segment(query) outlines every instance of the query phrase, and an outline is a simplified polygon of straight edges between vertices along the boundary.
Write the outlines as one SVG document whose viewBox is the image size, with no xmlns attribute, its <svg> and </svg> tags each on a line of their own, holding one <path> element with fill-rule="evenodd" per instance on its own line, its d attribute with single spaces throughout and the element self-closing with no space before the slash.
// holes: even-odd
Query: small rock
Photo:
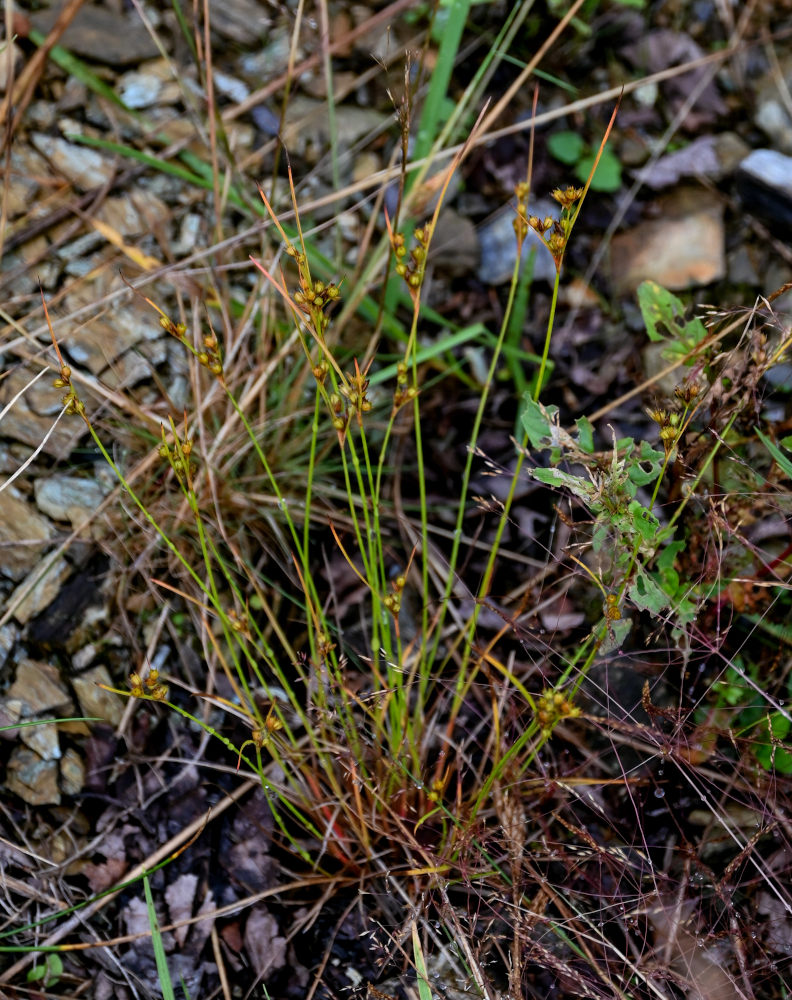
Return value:
<svg viewBox="0 0 792 1000">
<path fill-rule="evenodd" d="M 0 559 L 0 573 L 11 580 L 20 581 L 31 571 L 41 559 L 44 550 L 54 535 L 54 527 L 51 522 L 36 511 L 34 506 L 26 501 L 12 486 L 0 492 L 0 551 L 3 555 Z M 4 421 L 3 430 L 6 430 Z"/>
<path fill-rule="evenodd" d="M 329 145 L 330 131 L 325 102 L 298 95 L 290 100 L 287 110 L 282 134 L 285 147 L 291 152 L 315 159 L 324 154 Z M 346 149 L 369 134 L 390 124 L 392 118 L 373 109 L 342 105 L 336 108 L 336 129 L 338 146 Z"/>
<path fill-rule="evenodd" d="M 723 207 L 717 199 L 711 198 L 703 191 L 681 189 L 660 203 L 657 219 L 642 222 L 633 229 L 615 236 L 611 248 L 611 283 L 617 294 L 633 292 L 643 280 L 651 279 L 671 290 L 680 290 L 717 281 L 725 275 L 726 271 Z"/>
<path fill-rule="evenodd" d="M 0 93 L 4 93 L 6 90 L 13 71 L 18 69 L 21 64 L 23 56 L 21 49 L 13 42 L 9 43 L 4 41 L 0 43 L 3 47 L 0 51 Z M 18 75 L 15 71 L 14 76 Z"/>
<path fill-rule="evenodd" d="M 70 181 L 77 190 L 84 191 L 103 185 L 114 175 L 115 169 L 112 162 L 97 150 L 73 144 L 62 138 L 38 133 L 31 137 L 32 144 L 50 163 L 54 172 Z"/>
<path fill-rule="evenodd" d="M 56 668 L 48 664 L 30 659 L 24 659 L 18 665 L 15 680 L 8 692 L 8 700 L 18 699 L 21 704 L 21 718 L 30 718 L 43 713 L 52 712 L 70 713 L 73 709 L 72 702 Z"/>
<path fill-rule="evenodd" d="M 788 156 L 770 149 L 757 149 L 752 152 L 741 162 L 736 178 L 738 191 L 742 202 L 748 211 L 763 218 L 775 229 L 787 233 L 792 222 L 792 156 Z"/>
<path fill-rule="evenodd" d="M 792 58 L 787 57 L 781 60 L 778 70 L 771 68 L 757 86 L 757 95 L 753 121 L 766 135 L 770 143 L 777 149 L 792 156 L 792 114 L 789 107 L 789 92 L 792 87 Z"/>
<path fill-rule="evenodd" d="M 717 135 L 701 136 L 683 148 L 663 156 L 654 163 L 635 172 L 636 178 L 655 190 L 676 185 L 681 179 L 702 176 L 718 182 L 732 173 L 748 152 L 748 147 L 736 133 L 726 132 Z"/>
<path fill-rule="evenodd" d="M 78 55 L 104 65 L 121 67 L 136 64 L 159 55 L 157 46 L 139 17 L 122 15 L 105 6 L 85 4 L 78 11 L 75 17 L 59 40 L 60 45 Z M 59 4 L 30 15 L 32 26 L 46 35 L 53 26 L 60 12 Z"/>
<path fill-rule="evenodd" d="M 8 623 L 0 627 L 0 668 L 3 667 L 10 654 L 19 638 L 20 631 L 17 625 L 13 623 Z"/>
<path fill-rule="evenodd" d="M 44 442 L 43 453 L 60 460 L 66 459 L 85 429 L 82 421 L 71 421 L 67 418 L 62 419 L 53 430 L 53 416 L 62 409 L 61 393 L 53 388 L 51 378 L 43 377 L 29 388 L 25 388 L 30 381 L 30 375 L 18 368 L 0 382 L 0 409 L 14 399 L 13 407 L 5 413 L 2 424 L 2 432 L 4 437 L 35 447 Z M 2 498 L 9 490 L 5 490 L 0 496 L 0 543 L 2 542 L 5 519 L 2 512 Z M 8 559 L 5 553 L 0 562 L 4 568 Z"/>
<path fill-rule="evenodd" d="M 265 5 L 254 0 L 209 0 L 210 23 L 214 32 L 243 46 L 250 47 L 267 36 L 272 23 L 272 15 Z"/>
<path fill-rule="evenodd" d="M 15 727 L 21 718 L 22 708 L 22 702 L 18 699 L 4 698 L 0 700 L 0 738 L 15 741 L 19 739 L 19 729 Z"/>
<path fill-rule="evenodd" d="M 480 262 L 476 275 L 484 284 L 499 285 L 511 280 L 517 253 L 517 243 L 513 223 L 516 217 L 516 210 L 513 205 L 508 205 L 478 227 Z M 522 267 L 524 268 L 531 250 L 535 249 L 533 272 L 533 280 L 542 280 L 552 284 L 556 275 L 555 265 L 549 251 L 544 247 L 534 231 L 530 229 L 522 253 Z M 556 216 L 558 208 L 557 204 L 542 200 L 531 204 L 528 211 L 541 217 L 549 215 Z"/>
<path fill-rule="evenodd" d="M 240 103 L 246 99 L 250 94 L 250 89 L 243 81 L 222 72 L 215 71 L 213 78 L 213 83 L 216 91 L 221 95 L 228 98 L 236 103 Z"/>
<path fill-rule="evenodd" d="M 729 254 L 728 267 L 728 280 L 733 285 L 749 285 L 757 287 L 763 285 L 760 277 L 759 258 L 757 248 L 742 244 Z"/>
<path fill-rule="evenodd" d="M 41 724 L 23 726 L 18 730 L 21 741 L 37 754 L 44 761 L 59 760 L 61 756 L 57 726 L 54 722 Z"/>
<path fill-rule="evenodd" d="M 476 227 L 470 219 L 461 215 L 450 208 L 446 208 L 440 213 L 432 240 L 429 258 L 432 265 L 450 276 L 461 276 L 474 272 L 479 263 L 480 255 L 479 241 Z"/>
<path fill-rule="evenodd" d="M 62 794 L 73 796 L 81 792 L 85 783 L 85 766 L 79 755 L 72 747 L 64 752 L 60 765 Z"/>
<path fill-rule="evenodd" d="M 8 605 L 19 624 L 25 624 L 48 608 L 56 598 L 61 589 L 63 583 L 71 573 L 73 567 L 61 556 L 53 563 L 45 567 L 41 565 L 36 566 L 25 580 L 20 583 L 9 598 Z"/>
<path fill-rule="evenodd" d="M 129 109 L 145 109 L 157 104 L 163 88 L 163 82 L 155 76 L 137 71 L 133 71 L 124 75 L 120 81 L 118 90 L 120 98 Z"/>
<path fill-rule="evenodd" d="M 45 176 L 49 168 L 45 160 L 34 150 L 27 145 L 20 144 L 19 148 L 11 147 L 11 165 L 8 181 L 8 214 L 11 218 L 30 212 L 35 203 L 34 198 L 40 188 L 39 180 Z"/>
<path fill-rule="evenodd" d="M 58 772 L 59 768 L 57 760 L 44 760 L 36 753 L 28 748 L 16 747 L 12 752 L 7 768 L 7 773 L 5 786 L 7 790 L 17 795 L 25 802 L 32 806 L 57 805 L 61 800 L 58 784 Z"/>
<path fill-rule="evenodd" d="M 117 695 L 103 689 L 100 684 L 112 686 L 112 682 L 106 667 L 100 665 L 74 678 L 72 683 L 79 702 L 81 711 L 85 716 L 104 720 L 114 726 L 118 725 L 122 718 L 124 707 L 124 700 Z"/>
<path fill-rule="evenodd" d="M 153 320 L 150 308 L 134 300 L 129 305 L 117 306 L 112 313 L 96 317 L 89 324 L 84 321 L 72 325 L 67 322 L 61 324 L 62 341 L 66 346 L 73 361 L 88 368 L 93 375 L 100 375 L 114 364 L 124 353 L 144 339 L 155 340 L 162 337 L 162 330 Z M 94 301 L 101 294 L 93 286 L 65 297 L 64 303 L 66 310 L 71 314 Z"/>
<path fill-rule="evenodd" d="M 45 478 L 35 479 L 34 488 L 36 503 L 41 511 L 57 521 L 69 521 L 73 529 L 83 525 L 95 512 L 107 493 L 99 483 L 92 479 L 61 474 L 55 474 Z"/>
</svg>

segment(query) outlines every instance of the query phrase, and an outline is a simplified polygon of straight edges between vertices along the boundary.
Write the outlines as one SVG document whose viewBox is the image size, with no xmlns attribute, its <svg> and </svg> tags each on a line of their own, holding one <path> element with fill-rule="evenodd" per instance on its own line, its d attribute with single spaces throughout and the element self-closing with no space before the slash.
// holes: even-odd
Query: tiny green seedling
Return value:
<svg viewBox="0 0 792 1000">
<path fill-rule="evenodd" d="M 572 167 L 575 177 L 583 183 L 587 180 L 596 159 L 597 149 L 591 146 L 575 131 L 565 130 L 551 135 L 548 140 L 547 147 L 552 156 L 567 166 Z M 590 186 L 592 190 L 604 193 L 614 193 L 622 187 L 621 163 L 610 147 L 606 146 L 602 151 L 599 162 L 591 180 Z"/>
</svg>

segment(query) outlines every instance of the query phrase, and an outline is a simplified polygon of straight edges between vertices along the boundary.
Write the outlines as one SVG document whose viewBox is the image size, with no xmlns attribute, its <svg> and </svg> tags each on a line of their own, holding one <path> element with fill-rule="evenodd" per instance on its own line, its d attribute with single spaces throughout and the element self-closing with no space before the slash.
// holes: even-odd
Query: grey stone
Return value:
<svg viewBox="0 0 792 1000">
<path fill-rule="evenodd" d="M 136 15 L 124 15 L 116 12 L 106 6 L 86 4 L 80 8 L 74 19 L 59 40 L 61 46 L 84 58 L 109 66 L 135 65 L 147 59 L 156 57 L 160 52 L 145 26 Z M 46 35 L 52 27 L 60 12 L 60 4 L 33 14 L 29 18 L 35 28 Z"/>
<path fill-rule="evenodd" d="M 17 581 L 22 580 L 41 559 L 43 552 L 49 544 L 55 533 L 54 527 L 50 521 L 39 513 L 34 506 L 11 486 L 0 492 L 0 573 L 11 580 Z"/>
<path fill-rule="evenodd" d="M 9 598 L 8 605 L 19 624 L 24 624 L 45 610 L 56 598 L 63 583 L 71 573 L 71 565 L 61 556 L 48 566 L 42 563 L 34 568 L 25 580 L 20 583 Z"/>
<path fill-rule="evenodd" d="M 84 191 L 104 184 L 114 175 L 114 166 L 110 159 L 97 150 L 71 143 L 60 137 L 36 133 L 31 138 L 32 144 L 50 163 L 55 173 L 69 180 L 77 190 Z"/>
<path fill-rule="evenodd" d="M 80 526 L 94 513 L 106 494 L 106 490 L 95 480 L 62 474 L 56 474 L 43 478 L 39 478 L 33 483 L 36 503 L 40 510 L 55 520 L 69 521 L 74 529 Z"/>
<path fill-rule="evenodd" d="M 610 263 L 612 286 L 617 293 L 633 292 L 643 280 L 653 280 L 672 290 L 680 290 L 717 281 L 726 274 L 725 235 L 722 204 L 715 198 L 697 189 L 681 189 L 662 201 L 657 218 L 645 221 L 627 232 L 617 234 L 612 241 Z"/>
<path fill-rule="evenodd" d="M 477 275 L 484 284 L 499 285 L 511 280 L 517 253 L 517 242 L 513 225 L 517 212 L 513 205 L 508 205 L 478 227 L 480 258 Z M 551 283 L 555 280 L 556 270 L 552 257 L 537 235 L 530 229 L 522 253 L 522 267 L 524 268 L 531 250 L 535 249 L 533 269 L 533 278 Z M 543 217 L 550 215 L 557 217 L 560 206 L 554 202 L 541 200 L 529 205 L 529 213 Z"/>
</svg>

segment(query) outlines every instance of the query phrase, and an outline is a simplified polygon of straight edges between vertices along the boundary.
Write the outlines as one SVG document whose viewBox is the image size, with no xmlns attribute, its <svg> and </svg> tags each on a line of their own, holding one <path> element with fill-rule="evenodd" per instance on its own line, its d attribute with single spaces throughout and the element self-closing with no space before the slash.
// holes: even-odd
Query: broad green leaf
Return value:
<svg viewBox="0 0 792 1000">
<path fill-rule="evenodd" d="M 578 442 L 581 450 L 589 454 L 594 453 L 593 427 L 590 421 L 586 417 L 581 417 L 576 421 L 576 425 L 578 432 Z"/>
<path fill-rule="evenodd" d="M 680 299 L 654 281 L 645 281 L 638 287 L 637 297 L 649 338 L 654 342 L 672 340 L 678 352 L 687 353 L 708 335 L 706 329 L 697 317 L 685 323 L 685 308 Z"/>
<path fill-rule="evenodd" d="M 659 616 L 663 610 L 670 607 L 672 602 L 669 596 L 655 581 L 652 577 L 643 570 L 639 568 L 634 582 L 628 589 L 629 596 L 633 603 L 639 608 L 647 611 L 654 616 Z"/>
<path fill-rule="evenodd" d="M 786 774 L 792 773 L 792 752 L 780 747 L 774 747 L 768 738 L 771 733 L 773 739 L 782 740 L 786 738 L 790 728 L 790 720 L 784 715 L 779 712 L 774 712 L 769 717 L 769 735 L 768 733 L 768 721 L 763 721 L 757 728 L 768 742 L 758 744 L 753 748 L 758 761 L 766 770 L 774 769 L 777 773 Z"/>
<path fill-rule="evenodd" d="M 552 419 L 558 411 L 557 407 L 553 406 L 545 408 L 531 398 L 530 393 L 526 393 L 523 398 L 524 407 L 522 415 L 523 427 L 533 447 L 537 449 L 543 449 L 548 447 L 553 443 L 552 430 Z"/>
<path fill-rule="evenodd" d="M 583 153 L 585 142 L 579 134 L 569 129 L 552 134 L 548 139 L 547 144 L 548 151 L 558 160 L 567 165 L 572 165 L 578 162 Z"/>
<path fill-rule="evenodd" d="M 638 486 L 642 486 L 657 479 L 662 468 L 665 457 L 664 452 L 656 450 L 647 441 L 642 441 L 638 457 L 632 458 L 628 473 L 630 480 Z"/>
<path fill-rule="evenodd" d="M 645 543 L 657 542 L 660 528 L 658 519 L 652 512 L 634 499 L 630 504 L 628 509 L 632 519 L 632 523 L 636 532 Z"/>
<path fill-rule="evenodd" d="M 602 655 L 619 650 L 622 646 L 631 629 L 632 623 L 630 618 L 613 621 L 609 624 L 608 630 L 599 648 L 599 653 Z"/>
<path fill-rule="evenodd" d="M 592 190 L 608 193 L 613 193 L 619 190 L 622 185 L 621 162 L 608 146 L 603 151 L 590 185 Z M 585 183 L 594 164 L 596 153 L 592 152 L 580 158 L 577 163 L 575 173 L 579 180 Z"/>
<path fill-rule="evenodd" d="M 595 492 L 595 486 L 588 480 L 557 469 L 547 468 L 541 468 L 530 471 L 534 478 L 547 485 L 559 488 L 564 487 L 568 489 L 577 497 L 589 504 Z"/>
</svg>

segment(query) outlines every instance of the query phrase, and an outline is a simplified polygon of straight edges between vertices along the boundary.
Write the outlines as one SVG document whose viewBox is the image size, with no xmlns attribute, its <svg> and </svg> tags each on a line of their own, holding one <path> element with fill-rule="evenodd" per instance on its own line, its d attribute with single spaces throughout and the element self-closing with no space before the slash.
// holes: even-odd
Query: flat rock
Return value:
<svg viewBox="0 0 792 1000">
<path fill-rule="evenodd" d="M 61 783 L 62 790 L 65 795 L 75 796 L 81 792 L 85 783 L 85 766 L 79 755 L 72 747 L 65 751 L 60 761 Z"/>
<path fill-rule="evenodd" d="M 26 390 L 31 375 L 21 369 L 16 369 L 0 382 L 0 409 L 16 397 L 15 401 L 4 417 L 0 427 L 3 437 L 37 447 L 44 441 L 43 452 L 59 460 L 65 460 L 85 430 L 84 422 L 78 418 L 65 417 L 53 428 L 54 418 L 62 408 L 61 399 L 63 392 L 52 387 L 52 378 L 44 376 Z M 2 514 L 2 501 L 0 498 L 0 522 L 5 520 Z M 4 525 L 0 524 L 0 542 Z M 5 566 L 6 555 L 0 561 Z"/>
<path fill-rule="evenodd" d="M 101 186 L 109 181 L 115 173 L 115 168 L 111 159 L 95 149 L 69 142 L 61 137 L 36 133 L 31 138 L 32 144 L 48 161 L 54 173 L 65 178 L 79 191 L 86 191 Z"/>
<path fill-rule="evenodd" d="M 43 713 L 54 712 L 69 713 L 73 708 L 71 700 L 56 668 L 46 663 L 29 659 L 21 660 L 17 668 L 16 677 L 7 695 L 8 701 L 19 700 L 21 707 L 21 718 L 30 718 Z"/>
<path fill-rule="evenodd" d="M 749 152 L 749 146 L 738 136 L 730 131 L 715 135 L 706 135 L 697 138 L 683 148 L 664 155 L 655 162 L 635 172 L 635 176 L 648 186 L 656 190 L 672 186 L 684 179 L 702 176 L 718 183 L 732 173 Z"/>
<path fill-rule="evenodd" d="M 46 761 L 60 759 L 61 755 L 57 726 L 55 723 L 46 723 L 39 725 L 30 725 L 21 727 L 18 732 L 22 742 Z"/>
<path fill-rule="evenodd" d="M 121 67 L 136 64 L 159 55 L 158 49 L 140 18 L 133 14 L 129 16 L 114 12 L 107 6 L 85 4 L 80 9 L 74 19 L 59 40 L 61 46 L 82 57 L 104 65 Z M 30 15 L 32 26 L 45 35 L 52 27 L 60 11 L 60 4 Z"/>
<path fill-rule="evenodd" d="M 77 696 L 82 714 L 89 717 L 102 719 L 115 726 L 121 721 L 124 708 L 124 700 L 117 695 L 103 689 L 100 684 L 111 686 L 112 682 L 106 667 L 99 665 L 74 678 L 72 683 Z"/>
<path fill-rule="evenodd" d="M 9 598 L 8 605 L 17 622 L 25 624 L 49 607 L 57 596 L 64 582 L 71 575 L 72 567 L 63 557 L 59 557 L 50 565 L 43 569 L 41 561 L 15 589 Z"/>
<path fill-rule="evenodd" d="M 770 68 L 763 79 L 756 85 L 757 94 L 754 115 L 754 122 L 766 135 L 769 143 L 782 152 L 792 155 L 792 114 L 789 103 L 789 93 L 792 86 L 792 59 L 788 56 L 780 60 L 778 68 Z"/>
<path fill-rule="evenodd" d="M 751 152 L 740 164 L 737 176 L 737 188 L 746 210 L 765 219 L 775 231 L 783 231 L 786 236 L 792 221 L 792 157 L 771 149 L 758 149 Z"/>
<path fill-rule="evenodd" d="M 8 791 L 14 793 L 27 803 L 34 806 L 59 804 L 61 800 L 58 784 L 58 775 L 59 769 L 57 760 L 44 760 L 30 748 L 16 747 L 12 752 L 8 765 L 5 786 Z"/>
<path fill-rule="evenodd" d="M 57 521 L 69 521 L 73 529 L 79 527 L 94 513 L 104 498 L 107 491 L 96 480 L 62 474 L 55 474 L 45 478 L 36 479 L 34 489 L 36 504 L 42 512 Z"/>
<path fill-rule="evenodd" d="M 615 235 L 611 248 L 611 283 L 615 292 L 621 294 L 633 292 L 643 280 L 653 280 L 670 290 L 681 290 L 710 283 L 721 279 L 726 274 L 725 237 L 722 205 L 704 191 L 693 189 L 680 189 L 671 196 L 661 200 L 657 219 L 647 220 L 629 231 Z"/>
<path fill-rule="evenodd" d="M 446 208 L 440 213 L 432 240 L 429 257 L 432 266 L 451 276 L 461 276 L 474 272 L 479 263 L 480 255 L 479 241 L 476 227 L 470 219 L 461 215 L 452 209 Z"/>
<path fill-rule="evenodd" d="M 136 300 L 126 305 L 116 306 L 113 310 L 95 317 L 86 324 L 85 320 L 72 324 L 66 319 L 58 326 L 61 345 L 65 345 L 73 362 L 88 369 L 93 375 L 100 375 L 130 349 L 142 341 L 163 339 L 163 334 L 149 306 Z M 101 296 L 101 290 L 93 286 L 82 288 L 80 293 L 66 296 L 64 303 L 69 314 L 81 309 Z"/>
<path fill-rule="evenodd" d="M 517 242 L 513 224 L 516 217 L 516 210 L 512 205 L 508 205 L 477 227 L 480 249 L 480 261 L 476 275 L 484 284 L 501 285 L 511 280 L 517 253 Z M 535 249 L 533 268 L 533 278 L 551 283 L 555 280 L 556 270 L 552 257 L 533 230 L 529 230 L 523 250 L 521 268 L 525 267 L 531 250 Z M 548 215 L 557 217 L 560 207 L 557 203 L 544 200 L 540 200 L 529 204 L 529 212 L 542 218 Z"/>
<path fill-rule="evenodd" d="M 254 0 L 209 0 L 210 22 L 214 32 L 243 46 L 249 46 L 264 38 L 268 33 L 273 21 L 272 11 L 265 3 Z"/>
<path fill-rule="evenodd" d="M 325 101 L 298 95 L 290 100 L 282 134 L 285 147 L 289 150 L 312 159 L 317 159 L 326 152 L 330 142 L 330 130 Z M 390 123 L 391 117 L 373 109 L 342 105 L 336 108 L 336 129 L 338 145 L 342 148 L 347 148 L 374 131 Z"/>
<path fill-rule="evenodd" d="M 23 498 L 12 486 L 0 492 L 0 573 L 11 580 L 20 581 L 32 570 L 41 559 L 44 550 L 54 536 L 55 530 L 51 522 L 40 514 L 33 505 Z"/>
</svg>

